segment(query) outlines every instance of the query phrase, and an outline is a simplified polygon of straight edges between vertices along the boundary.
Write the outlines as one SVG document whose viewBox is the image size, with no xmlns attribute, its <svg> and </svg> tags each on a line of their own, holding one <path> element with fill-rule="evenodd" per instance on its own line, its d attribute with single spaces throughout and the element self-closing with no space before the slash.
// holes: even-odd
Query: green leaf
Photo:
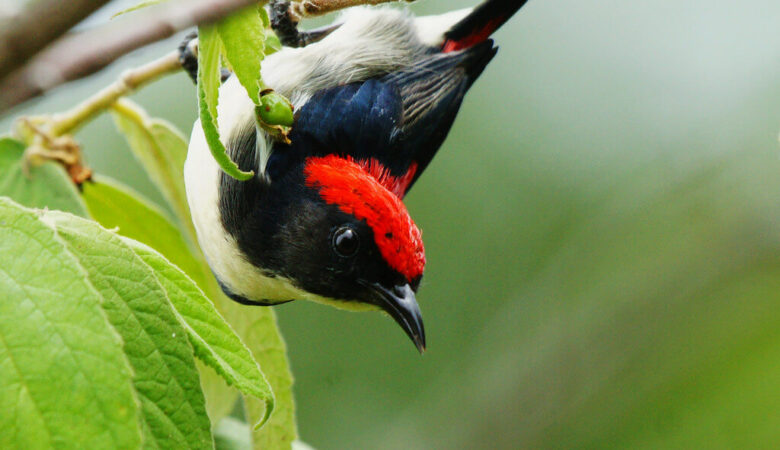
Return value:
<svg viewBox="0 0 780 450">
<path fill-rule="evenodd" d="M 216 121 L 219 90 L 221 83 L 221 55 L 223 52 L 223 45 L 215 26 L 201 26 L 198 30 L 198 85 L 199 91 L 202 91 L 201 102 L 205 103 L 205 109 L 210 116 Z M 200 105 L 201 109 L 204 108 L 204 105 Z"/>
<path fill-rule="evenodd" d="M 292 106 L 288 100 L 279 94 L 269 92 L 262 80 L 261 71 L 261 62 L 267 54 L 274 53 L 275 49 L 266 47 L 266 41 L 269 36 L 275 36 L 272 31 L 265 29 L 271 26 L 267 13 L 262 6 L 251 6 L 223 20 L 216 25 L 217 33 L 222 44 L 222 49 L 226 62 L 246 91 L 248 96 L 255 105 L 255 116 L 257 124 L 274 137 L 289 142 L 288 133 L 293 121 Z"/>
<path fill-rule="evenodd" d="M 201 126 L 213 157 L 225 173 L 236 179 L 243 181 L 250 180 L 255 173 L 241 171 L 227 154 L 226 149 L 220 139 L 217 123 L 217 109 L 220 81 L 220 56 L 223 46 L 215 27 L 211 26 L 199 27 L 198 78 L 199 113 Z"/>
<path fill-rule="evenodd" d="M 0 448 L 40 448 L 61 447 L 84 448 L 138 448 L 141 443 L 139 406 L 133 390 L 131 370 L 123 353 L 121 340 L 109 324 L 101 307 L 102 298 L 90 282 L 87 273 L 67 246 L 45 222 L 46 215 L 25 208 L 5 198 L 0 198 L 0 358 Z"/>
<path fill-rule="evenodd" d="M 266 9 L 261 5 L 269 2 L 265 1 L 258 5 L 258 14 L 261 20 L 262 25 L 266 33 L 273 33 L 271 26 L 270 18 Z M 265 52 L 266 56 L 271 53 Z"/>
<path fill-rule="evenodd" d="M 128 13 L 164 2 L 169 0 L 145 0 L 134 6 L 130 7 L 112 15 L 111 20 L 121 15 Z"/>
<path fill-rule="evenodd" d="M 261 104 L 260 93 L 266 89 L 261 77 L 261 62 L 265 55 L 277 50 L 273 47 L 266 49 L 266 39 L 274 34 L 266 30 L 270 25 L 267 13 L 261 5 L 252 5 L 224 19 L 215 26 L 199 27 L 199 68 L 198 77 L 199 105 L 201 126 L 212 155 L 223 170 L 232 177 L 244 181 L 252 177 L 254 173 L 241 171 L 235 163 L 231 161 L 219 136 L 217 109 L 220 79 L 220 64 L 222 55 L 256 107 L 256 118 L 258 125 L 277 138 L 289 142 L 288 134 L 293 114 L 289 101 Z M 263 114 L 271 118 L 270 122 L 263 120 Z"/>
<path fill-rule="evenodd" d="M 212 303 L 183 272 L 166 261 L 163 257 L 146 246 L 135 241 L 126 241 L 134 250 L 154 271 L 155 275 L 167 292 L 168 297 L 185 325 L 196 355 L 210 366 L 244 394 L 260 399 L 265 403 L 265 413 L 257 422 L 256 429 L 267 421 L 274 407 L 274 398 L 268 383 L 249 350 L 219 314 Z"/>
<path fill-rule="evenodd" d="M 141 107 L 127 99 L 120 99 L 110 108 L 115 124 L 125 137 L 133 154 L 139 161 L 152 181 L 172 208 L 177 218 L 186 229 L 189 238 L 194 240 L 195 233 L 189 218 L 189 212 L 182 172 L 187 153 L 187 142 L 180 132 L 165 120 L 151 119 Z"/>
<path fill-rule="evenodd" d="M 171 306 L 172 299 L 156 279 L 157 274 L 134 253 L 131 247 L 114 234 L 106 231 L 97 224 L 62 213 L 53 212 L 46 215 L 55 225 L 59 236 L 87 272 L 90 280 L 101 296 L 108 319 L 124 340 L 124 350 L 134 372 L 133 382 L 141 403 L 146 432 L 145 447 L 150 448 L 176 448 L 207 449 L 213 446 L 209 422 L 191 347 L 185 330 Z M 158 270 L 173 270 L 171 263 L 159 264 Z"/>
<path fill-rule="evenodd" d="M 259 11 L 266 11 L 260 6 L 255 5 L 244 9 L 224 19 L 216 25 L 219 38 L 223 45 L 225 57 L 229 66 L 237 77 L 239 81 L 246 90 L 249 97 L 256 105 L 260 105 L 261 75 L 261 62 L 264 56 L 265 48 L 265 27 Z"/>
<path fill-rule="evenodd" d="M 10 138 L 0 138 L 0 195 L 9 197 L 15 201 L 25 206 L 37 208 L 46 208 L 66 211 L 87 218 L 87 210 L 75 186 L 63 168 L 54 162 L 47 162 L 37 167 L 30 167 L 29 177 L 25 175 L 22 164 L 25 144 Z"/>
</svg>

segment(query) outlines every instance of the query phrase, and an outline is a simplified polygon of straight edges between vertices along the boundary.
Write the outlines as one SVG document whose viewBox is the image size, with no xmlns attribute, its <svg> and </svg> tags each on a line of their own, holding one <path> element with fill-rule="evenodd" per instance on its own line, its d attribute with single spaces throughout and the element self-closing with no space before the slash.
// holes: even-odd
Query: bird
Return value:
<svg viewBox="0 0 780 450">
<path fill-rule="evenodd" d="M 194 123 L 184 169 L 185 189 L 198 242 L 213 273 L 227 296 L 241 304 L 271 306 L 302 298 L 354 311 L 381 310 L 394 318 L 422 354 L 426 347 L 424 324 L 416 297 L 427 261 L 421 233 L 402 200 L 432 160 L 448 134 L 467 91 L 498 51 L 490 36 L 525 4 L 525 0 L 488 0 L 473 8 L 418 18 L 403 9 L 359 6 L 345 11 L 334 26 L 307 36 L 283 35 L 282 42 L 292 44 L 265 58 L 262 64 L 263 82 L 288 99 L 296 109 L 288 143 L 276 141 L 256 125 L 254 104 L 235 76 L 228 75 L 221 86 L 218 110 L 220 136 L 229 156 L 242 170 L 256 173 L 249 181 L 239 181 L 222 172 L 211 155 L 199 120 Z M 193 78 L 197 68 L 184 64 Z"/>
</svg>

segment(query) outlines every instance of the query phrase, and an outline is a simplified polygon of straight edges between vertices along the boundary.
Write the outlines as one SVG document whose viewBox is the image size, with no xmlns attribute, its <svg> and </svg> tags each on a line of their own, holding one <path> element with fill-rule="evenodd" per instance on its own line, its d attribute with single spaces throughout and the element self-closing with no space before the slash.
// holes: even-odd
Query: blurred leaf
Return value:
<svg viewBox="0 0 780 450">
<path fill-rule="evenodd" d="M 215 432 L 215 450 L 252 450 L 252 444 L 250 436 L 251 432 L 248 424 L 233 417 L 225 417 L 216 427 Z"/>
<path fill-rule="evenodd" d="M 118 232 L 123 236 L 145 243 L 159 252 L 193 278 L 200 287 L 207 285 L 206 278 L 211 276 L 200 257 L 196 256 L 178 228 L 174 226 L 161 210 L 136 192 L 114 180 L 106 177 L 95 176 L 94 181 L 83 184 L 83 198 L 91 216 L 104 227 L 110 229 L 118 228 Z"/>
<path fill-rule="evenodd" d="M 125 352 L 134 372 L 133 380 L 141 404 L 144 422 L 146 448 L 209 448 L 213 446 L 209 422 L 191 347 L 185 330 L 171 306 L 191 301 L 197 293 L 190 293 L 189 298 L 172 297 L 158 281 L 161 275 L 175 269 L 170 263 L 158 264 L 151 269 L 133 250 L 133 246 L 101 228 L 96 223 L 77 219 L 65 214 L 49 213 L 46 218 L 56 224 L 57 234 L 88 273 L 89 280 L 100 294 L 108 319 L 123 339 Z M 139 215 L 136 219 L 143 222 L 146 217 Z M 192 289 L 198 289 L 190 282 Z"/>
<path fill-rule="evenodd" d="M 101 308 L 102 296 L 91 284 L 89 276 L 69 246 L 59 238 L 49 222 L 51 213 L 35 212 L 3 198 L 0 202 L 0 274 L 0 392 L 0 448 L 39 448 L 62 447 L 99 448 L 138 448 L 141 444 L 139 407 L 132 388 L 132 373 L 124 354 L 120 338 L 108 323 Z"/>
<path fill-rule="evenodd" d="M 539 265 L 474 337 L 464 359 L 449 364 L 467 371 L 442 370 L 409 409 L 416 411 L 403 421 L 407 429 L 377 424 L 368 436 L 383 443 L 381 448 L 393 448 L 413 436 L 420 436 L 419 446 L 469 447 L 488 440 L 502 447 L 545 448 L 773 448 L 780 437 L 780 417 L 776 413 L 780 398 L 780 259 L 778 161 L 740 151 L 733 158 L 715 158 L 682 170 L 648 162 L 640 170 L 609 176 L 611 186 L 558 217 L 562 222 L 538 256 Z M 453 399 L 450 389 L 464 379 L 484 387 Z M 472 416 L 475 409 L 502 412 L 480 420 Z M 455 422 L 462 426 L 431 434 L 424 430 L 440 430 Z M 431 412 L 447 410 L 448 414 L 437 418 Z"/>
<path fill-rule="evenodd" d="M 274 31 L 270 29 L 266 29 L 265 52 L 266 57 L 281 50 L 282 46 L 281 42 L 278 37 Z"/>
<path fill-rule="evenodd" d="M 0 195 L 9 197 L 15 201 L 27 207 L 52 209 L 66 211 L 87 218 L 87 210 L 75 186 L 63 168 L 54 162 L 47 162 L 37 167 L 31 167 L 29 177 L 25 176 L 22 165 L 25 145 L 18 141 L 8 138 L 0 138 Z"/>
<path fill-rule="evenodd" d="M 263 308 L 256 316 L 253 323 L 243 334 L 245 340 L 252 343 L 254 357 L 260 361 L 276 397 L 276 409 L 270 420 L 262 429 L 254 430 L 252 434 L 253 448 L 257 450 L 272 448 L 288 448 L 297 437 L 295 414 L 295 406 L 292 390 L 293 379 L 288 365 L 286 344 L 279 333 L 275 315 L 270 308 Z M 250 422 L 255 422 L 266 413 L 258 402 L 247 398 L 246 407 Z"/>
<path fill-rule="evenodd" d="M 182 172 L 187 153 L 187 143 L 184 137 L 168 122 L 158 119 L 151 119 L 140 106 L 126 99 L 121 99 L 114 104 L 111 109 L 115 124 L 125 137 L 135 157 L 140 161 L 146 172 L 172 208 L 177 217 L 188 233 L 188 238 L 195 240 L 195 233 L 191 224 Z"/>
<path fill-rule="evenodd" d="M 217 110 L 219 87 L 221 82 L 220 63 L 220 56 L 224 50 L 219 34 L 215 26 L 200 26 L 199 31 L 198 76 L 199 116 L 201 126 L 213 157 L 225 173 L 239 180 L 245 181 L 254 176 L 253 172 L 245 172 L 240 170 L 227 154 L 226 149 L 220 139 L 217 123 Z"/>
<path fill-rule="evenodd" d="M 166 291 L 167 295 L 186 327 L 196 355 L 214 369 L 232 385 L 246 395 L 261 399 L 265 405 L 265 413 L 256 423 L 257 428 L 267 421 L 274 408 L 274 398 L 268 383 L 249 350 L 219 314 L 212 303 L 184 273 L 169 263 L 159 254 L 137 242 L 128 240 L 127 242 L 134 250 L 154 271 L 155 276 Z"/>
</svg>

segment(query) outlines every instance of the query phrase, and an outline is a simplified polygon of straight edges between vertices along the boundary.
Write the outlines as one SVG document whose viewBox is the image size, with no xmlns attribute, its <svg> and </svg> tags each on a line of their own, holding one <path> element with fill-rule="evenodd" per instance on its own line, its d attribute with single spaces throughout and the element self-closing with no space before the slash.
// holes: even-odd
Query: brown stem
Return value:
<svg viewBox="0 0 780 450">
<path fill-rule="evenodd" d="M 132 69 L 124 73 L 118 80 L 107 86 L 70 110 L 53 116 L 49 131 L 52 136 L 59 136 L 72 133 L 78 127 L 110 107 L 119 99 L 145 84 L 155 80 L 167 74 L 175 72 L 181 69 L 178 51 L 173 51 L 163 57 L 137 68 Z"/>
<path fill-rule="evenodd" d="M 400 0 L 305 0 L 291 3 L 290 8 L 290 12 L 294 20 L 299 21 L 304 18 L 315 17 L 339 10 L 359 5 L 375 5 L 385 3 L 394 2 Z M 415 0 L 405 0 L 403 1 L 411 2 Z"/>
</svg>

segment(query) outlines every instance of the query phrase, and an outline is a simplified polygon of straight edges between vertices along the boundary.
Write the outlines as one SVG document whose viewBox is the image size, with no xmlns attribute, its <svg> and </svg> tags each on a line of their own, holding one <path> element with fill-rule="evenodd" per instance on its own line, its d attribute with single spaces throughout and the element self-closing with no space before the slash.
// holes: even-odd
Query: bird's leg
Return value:
<svg viewBox="0 0 780 450">
<path fill-rule="evenodd" d="M 182 42 L 178 45 L 179 60 L 184 71 L 189 75 L 193 82 L 197 83 L 198 59 L 198 38 L 197 31 L 193 31 L 187 34 Z"/>
<path fill-rule="evenodd" d="M 333 25 L 302 32 L 297 29 L 299 20 L 293 12 L 294 7 L 289 0 L 275 0 L 269 3 L 269 7 L 271 26 L 284 46 L 293 47 L 302 47 L 318 41 L 324 38 L 341 25 L 339 24 Z"/>
<path fill-rule="evenodd" d="M 187 73 L 194 83 L 197 83 L 198 63 L 198 36 L 197 31 L 191 31 L 178 46 L 179 60 L 184 71 Z M 221 81 L 223 82 L 230 77 L 231 73 L 227 68 L 221 68 Z"/>
<path fill-rule="evenodd" d="M 275 0 L 269 3 L 270 20 L 272 28 L 283 45 L 291 47 L 300 47 L 300 33 L 297 28 L 297 21 L 293 20 L 290 14 L 290 2 L 283 0 Z"/>
</svg>

